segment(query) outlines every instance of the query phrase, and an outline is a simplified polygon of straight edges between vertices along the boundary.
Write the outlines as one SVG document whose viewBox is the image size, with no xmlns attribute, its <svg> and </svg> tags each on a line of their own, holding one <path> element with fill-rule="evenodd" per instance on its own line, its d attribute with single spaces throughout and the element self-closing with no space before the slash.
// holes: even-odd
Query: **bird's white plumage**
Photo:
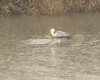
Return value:
<svg viewBox="0 0 100 80">
<path fill-rule="evenodd" d="M 55 31 L 56 30 L 52 28 L 50 31 L 50 33 L 53 34 L 51 35 L 56 37 L 56 34 L 54 33 Z"/>
</svg>

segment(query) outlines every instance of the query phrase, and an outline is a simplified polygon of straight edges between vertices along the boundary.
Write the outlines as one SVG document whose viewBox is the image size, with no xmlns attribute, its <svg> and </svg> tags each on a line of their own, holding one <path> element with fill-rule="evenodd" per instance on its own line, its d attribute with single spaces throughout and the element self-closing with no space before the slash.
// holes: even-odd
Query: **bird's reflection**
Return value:
<svg viewBox="0 0 100 80">
<path fill-rule="evenodd" d="M 51 52 L 51 56 L 52 66 L 57 66 L 58 61 L 57 63 L 58 60 L 57 59 L 56 48 L 55 47 L 52 47 L 50 48 Z"/>
</svg>

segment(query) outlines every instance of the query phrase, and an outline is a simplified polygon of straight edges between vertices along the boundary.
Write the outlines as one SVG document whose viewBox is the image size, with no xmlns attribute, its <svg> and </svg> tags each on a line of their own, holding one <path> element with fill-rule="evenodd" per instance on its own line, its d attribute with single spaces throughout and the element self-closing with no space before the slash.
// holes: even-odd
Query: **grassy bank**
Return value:
<svg viewBox="0 0 100 80">
<path fill-rule="evenodd" d="M 100 11 L 100 0 L 1 0 L 0 3 L 0 16 L 9 15 L 31 15 L 38 14 L 42 15 L 40 14 L 45 15 L 52 15 L 65 14 L 79 12 L 95 11 Z"/>
</svg>

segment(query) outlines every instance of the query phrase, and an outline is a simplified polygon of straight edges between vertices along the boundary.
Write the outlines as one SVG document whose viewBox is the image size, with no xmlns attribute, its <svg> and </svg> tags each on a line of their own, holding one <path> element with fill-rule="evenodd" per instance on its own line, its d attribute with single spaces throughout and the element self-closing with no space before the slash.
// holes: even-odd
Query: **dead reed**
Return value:
<svg viewBox="0 0 100 80">
<path fill-rule="evenodd" d="M 52 15 L 65 14 L 79 12 L 83 12 L 92 11 L 97 12 L 95 11 L 100 11 L 100 0 L 1 0 L 0 3 L 0 16 L 9 15 L 20 15 L 18 14 L 23 15 L 32 15 L 36 14 L 45 15 Z"/>
</svg>

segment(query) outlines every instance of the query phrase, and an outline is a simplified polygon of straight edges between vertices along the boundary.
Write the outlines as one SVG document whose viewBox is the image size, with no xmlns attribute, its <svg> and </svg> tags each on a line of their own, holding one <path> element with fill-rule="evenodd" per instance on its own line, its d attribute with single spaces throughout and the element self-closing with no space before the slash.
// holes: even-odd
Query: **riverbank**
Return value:
<svg viewBox="0 0 100 80">
<path fill-rule="evenodd" d="M 0 5 L 0 16 L 13 15 L 53 15 L 66 14 L 80 12 L 91 12 L 91 11 L 93 12 L 100 11 L 100 1 L 98 0 L 15 0 L 17 1 L 11 0 L 1 0 Z"/>
</svg>

